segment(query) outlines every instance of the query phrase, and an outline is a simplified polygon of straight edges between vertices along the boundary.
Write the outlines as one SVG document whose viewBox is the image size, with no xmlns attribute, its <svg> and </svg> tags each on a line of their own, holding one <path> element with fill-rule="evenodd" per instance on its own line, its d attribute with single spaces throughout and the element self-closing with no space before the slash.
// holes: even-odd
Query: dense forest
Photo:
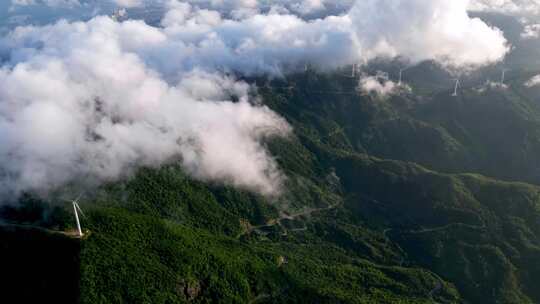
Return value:
<svg viewBox="0 0 540 304">
<path fill-rule="evenodd" d="M 161 168 L 144 168 L 126 181 L 110 183 L 84 195 L 80 204 L 86 213 L 81 219 L 86 235 L 80 240 L 58 232 L 75 228 L 69 204 L 56 200 L 41 200 L 27 194 L 19 206 L 2 208 L 2 217 L 13 225 L 0 225 L 2 260 L 14 276 L 1 276 L 8 295 L 22 293 L 37 300 L 46 297 L 60 302 L 101 303 L 522 303 L 540 303 L 540 294 L 535 284 L 540 280 L 540 171 L 540 103 L 533 98 L 534 92 L 519 85 L 530 74 L 514 75 L 508 89 L 495 88 L 479 91 L 473 81 L 463 86 L 458 97 L 451 97 L 451 87 L 444 88 L 444 72 L 427 82 L 420 78 L 430 66 L 424 64 L 410 71 L 410 84 L 418 94 L 407 93 L 386 98 L 356 92 L 354 79 L 310 70 L 281 79 L 246 79 L 259 85 L 258 93 L 266 105 L 287 119 L 295 132 L 288 138 L 268 138 L 266 144 L 286 177 L 282 195 L 268 198 L 248 191 L 191 179 L 176 162 Z M 42 286 L 42 294 L 24 292 L 27 286 Z M 41 225 L 41 230 L 25 224 Z"/>
</svg>

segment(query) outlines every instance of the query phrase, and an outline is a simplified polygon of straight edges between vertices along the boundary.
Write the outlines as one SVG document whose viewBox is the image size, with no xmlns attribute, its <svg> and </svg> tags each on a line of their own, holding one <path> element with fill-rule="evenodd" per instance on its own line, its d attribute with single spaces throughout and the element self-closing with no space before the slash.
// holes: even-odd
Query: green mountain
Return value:
<svg viewBox="0 0 540 304">
<path fill-rule="evenodd" d="M 27 195 L 19 207 L 3 208 L 3 218 L 12 223 L 0 225 L 2 269 L 7 269 L 0 286 L 9 286 L 2 294 L 42 301 L 96 303 L 540 303 L 540 293 L 535 285 L 540 279 L 540 157 L 540 105 L 534 91 L 521 85 L 533 72 L 511 75 L 508 89 L 494 88 L 480 89 L 474 77 L 464 80 L 459 97 L 452 97 L 448 75 L 427 63 L 408 71 L 408 81 L 415 93 L 384 98 L 362 94 L 355 90 L 355 80 L 335 74 L 307 72 L 279 80 L 253 79 L 265 104 L 287 119 L 295 131 L 288 139 L 268 139 L 266 144 L 287 177 L 282 195 L 271 199 L 230 187 L 191 180 L 176 163 L 159 169 L 143 169 L 126 181 L 105 185 L 81 203 L 86 215 L 82 220 L 87 235 L 81 240 L 54 231 L 74 226 L 68 210 L 58 206 L 57 201 L 40 202 Z M 29 293 L 30 286 L 39 286 L 44 293 Z M 28 223 L 40 224 L 41 229 L 27 227 Z"/>
</svg>

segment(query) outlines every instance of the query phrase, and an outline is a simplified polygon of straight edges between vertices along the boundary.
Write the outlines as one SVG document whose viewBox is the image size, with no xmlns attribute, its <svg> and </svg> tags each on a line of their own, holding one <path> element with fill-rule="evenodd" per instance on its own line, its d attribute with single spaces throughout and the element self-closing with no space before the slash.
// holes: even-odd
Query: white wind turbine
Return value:
<svg viewBox="0 0 540 304">
<path fill-rule="evenodd" d="M 75 200 L 71 201 L 67 200 L 68 202 L 72 203 L 72 205 L 76 222 L 79 238 L 80 237 L 84 236 L 83 235 L 80 222 L 79 213 L 78 215 L 79 211 L 84 217 L 84 214 L 78 203 L 82 195 L 81 193 Z"/>
<path fill-rule="evenodd" d="M 502 69 L 501 81 L 501 85 L 504 85 L 506 72 L 510 70 L 508 69 Z"/>
<path fill-rule="evenodd" d="M 406 67 L 408 68 L 400 68 L 399 73 L 398 85 L 401 85 L 402 83 L 403 76 L 403 72 L 409 69 L 411 67 Z"/>
<path fill-rule="evenodd" d="M 460 82 L 459 78 L 455 78 L 457 79 L 452 79 L 456 81 L 455 83 L 454 92 L 451 96 L 455 97 L 458 96 L 457 92 L 459 85 L 460 87 Z"/>
</svg>

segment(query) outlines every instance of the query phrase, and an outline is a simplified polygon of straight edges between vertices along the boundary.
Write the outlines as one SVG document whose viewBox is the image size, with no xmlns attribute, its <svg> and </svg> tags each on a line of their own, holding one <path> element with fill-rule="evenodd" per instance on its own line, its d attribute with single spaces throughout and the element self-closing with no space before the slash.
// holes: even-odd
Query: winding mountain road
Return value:
<svg viewBox="0 0 540 304">
<path fill-rule="evenodd" d="M 284 220 L 294 220 L 300 217 L 312 215 L 314 213 L 322 211 L 328 211 L 336 208 L 342 204 L 340 203 L 337 203 L 321 208 L 307 208 L 303 211 L 291 214 L 288 214 L 284 212 L 280 212 L 279 217 L 274 219 L 269 220 L 266 224 L 254 226 L 251 226 L 243 232 L 236 237 L 239 238 L 243 236 L 251 233 L 256 230 L 260 230 L 260 229 L 273 227 L 277 225 L 283 227 L 281 221 Z M 308 227 L 307 226 L 300 228 L 288 229 L 288 231 L 294 232 L 307 231 Z"/>
</svg>

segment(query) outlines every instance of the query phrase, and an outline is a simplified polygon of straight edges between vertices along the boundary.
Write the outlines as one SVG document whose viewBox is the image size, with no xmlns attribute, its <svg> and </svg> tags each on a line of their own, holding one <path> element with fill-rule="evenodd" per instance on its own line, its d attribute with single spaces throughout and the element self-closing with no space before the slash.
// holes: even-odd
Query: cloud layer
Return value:
<svg viewBox="0 0 540 304">
<path fill-rule="evenodd" d="M 383 55 L 390 57 L 403 56 L 415 62 L 427 60 L 436 60 L 448 66 L 461 67 L 471 65 L 479 65 L 500 60 L 508 51 L 503 33 L 499 30 L 490 27 L 478 18 L 470 18 L 467 13 L 468 0 L 433 0 L 429 1 L 419 0 L 400 1 L 396 0 L 367 0 L 356 2 L 349 14 L 356 29 L 356 34 L 364 51 L 364 57 L 368 59 Z"/>
<path fill-rule="evenodd" d="M 540 11 L 540 0 L 471 0 L 469 7 L 470 10 L 479 11 L 485 11 L 503 13 L 507 14 L 522 15 L 537 15 Z"/>
<path fill-rule="evenodd" d="M 540 75 L 536 75 L 534 76 L 526 82 L 525 82 L 524 86 L 529 87 L 527 88 L 535 87 L 540 85 Z"/>
<path fill-rule="evenodd" d="M 281 7 L 293 13 L 301 15 L 307 15 L 314 14 L 330 10 L 339 11 L 341 10 L 346 11 L 354 4 L 355 0 L 271 0 L 267 1 L 263 0 L 191 0 L 186 2 L 202 7 L 229 11 L 246 11 L 259 12 L 270 9 L 273 7 L 277 8 Z M 486 11 L 510 14 L 531 15 L 537 15 L 540 11 L 540 0 L 469 0 L 467 9 L 474 11 Z M 16 6 L 37 5 L 45 5 L 59 7 L 71 7 L 77 5 L 92 3 L 98 4 L 98 0 L 10 0 L 11 4 Z M 103 2 L 113 3 L 119 6 L 128 8 L 152 5 L 163 5 L 170 0 L 104 0 Z"/>
<path fill-rule="evenodd" d="M 99 2 L 107 2 L 115 4 L 119 6 L 126 7 L 139 7 L 154 1 L 136 0 L 77 0 L 11 0 L 12 7 L 23 6 L 30 6 L 43 5 L 53 7 L 61 7 L 66 8 L 82 6 L 91 6 L 99 4 Z M 157 2 L 162 2 L 164 1 L 158 0 Z"/>
<path fill-rule="evenodd" d="M 277 193 L 282 177 L 274 161 L 264 148 L 263 139 L 269 136 L 285 136 L 291 131 L 286 122 L 268 108 L 258 104 L 253 88 L 235 77 L 262 75 L 277 77 L 302 69 L 306 63 L 323 71 L 380 57 L 402 57 L 413 63 L 431 59 L 451 68 L 469 68 L 488 64 L 502 59 L 509 49 L 501 32 L 467 15 L 468 1 L 423 0 L 363 0 L 357 2 L 349 13 L 308 20 L 285 9 L 273 8 L 260 14 L 257 1 L 235 1 L 236 8 L 254 8 L 258 10 L 232 16 L 218 11 L 198 8 L 185 2 L 168 1 L 167 12 L 157 28 L 140 21 L 117 22 L 109 17 L 97 17 L 85 22 L 61 22 L 41 27 L 20 27 L 0 39 L 0 147 L 0 193 L 15 193 L 25 190 L 47 191 L 77 180 L 115 180 L 142 166 L 157 166 L 170 161 L 180 160 L 186 170 L 198 179 L 223 182 L 268 194 Z M 328 5 L 325 1 L 296 2 L 311 9 Z"/>
<path fill-rule="evenodd" d="M 264 137 L 274 134 L 283 135 L 288 132 L 288 125 L 266 107 L 249 104 L 249 85 L 217 73 L 209 73 L 196 69 L 182 70 L 181 63 L 175 65 L 178 70 L 174 80 L 165 81 L 151 61 L 153 56 L 165 56 L 175 43 L 161 31 L 139 22 L 117 23 L 107 17 L 100 17 L 87 22 L 68 23 L 64 22 L 44 27 L 19 28 L 3 41 L 3 50 L 9 53 L 10 61 L 0 71 L 0 148 L 2 191 L 45 190 L 58 187 L 77 178 L 116 179 L 138 166 L 156 166 L 180 156 L 185 168 L 197 178 L 224 181 L 237 186 L 246 187 L 265 193 L 272 193 L 279 187 L 280 177 L 274 162 L 259 142 Z"/>
</svg>

